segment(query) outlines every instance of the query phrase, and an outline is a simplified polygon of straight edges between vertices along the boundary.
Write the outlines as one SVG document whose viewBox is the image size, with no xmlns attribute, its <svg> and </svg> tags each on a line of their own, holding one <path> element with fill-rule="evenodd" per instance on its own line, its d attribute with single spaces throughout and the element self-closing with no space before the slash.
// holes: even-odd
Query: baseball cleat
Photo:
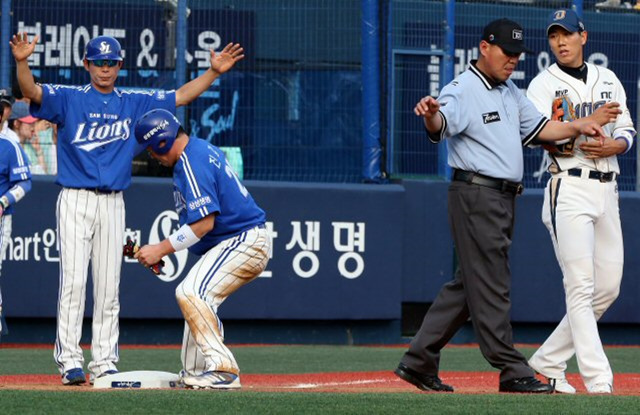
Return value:
<svg viewBox="0 0 640 415">
<path fill-rule="evenodd" d="M 118 370 L 115 370 L 111 369 L 113 370 L 108 370 L 104 372 L 97 376 L 95 376 L 92 372 L 90 375 L 90 384 L 93 385 L 95 380 L 95 379 L 100 378 L 107 376 L 112 375 L 119 373 Z"/>
<path fill-rule="evenodd" d="M 546 379 L 548 384 L 551 385 L 556 393 L 571 394 L 575 394 L 576 390 L 567 380 L 563 372 L 561 376 L 556 377 L 548 376 L 543 373 L 538 369 L 536 364 L 532 364 L 533 357 L 528 363 L 531 368 L 538 374 L 542 376 Z"/>
<path fill-rule="evenodd" d="M 240 380 L 238 375 L 229 372 L 209 371 L 197 376 L 186 376 L 181 379 L 186 388 L 197 389 L 237 389 L 241 388 Z"/>
<path fill-rule="evenodd" d="M 86 383 L 86 378 L 85 374 L 81 368 L 75 368 L 67 371 L 61 376 L 61 380 L 63 385 L 77 385 L 81 384 Z"/>
<path fill-rule="evenodd" d="M 612 385 L 608 383 L 600 382 L 602 383 L 597 383 L 589 387 L 588 388 L 588 392 L 591 394 L 610 394 L 613 392 L 612 387 Z"/>
<path fill-rule="evenodd" d="M 576 394 L 576 389 L 568 382 L 566 378 L 547 378 L 545 377 L 550 385 L 553 387 L 556 393 L 571 394 Z"/>
</svg>

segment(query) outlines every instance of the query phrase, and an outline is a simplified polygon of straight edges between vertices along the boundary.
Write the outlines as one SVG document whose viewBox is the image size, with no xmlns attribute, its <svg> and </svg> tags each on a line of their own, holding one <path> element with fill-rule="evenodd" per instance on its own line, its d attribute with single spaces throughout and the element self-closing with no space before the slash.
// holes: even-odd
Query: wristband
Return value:
<svg viewBox="0 0 640 415">
<path fill-rule="evenodd" d="M 187 249 L 192 246 L 200 240 L 194 233 L 190 226 L 187 224 L 185 224 L 175 232 L 168 237 L 169 241 L 175 251 L 179 251 L 185 249 Z"/>
<path fill-rule="evenodd" d="M 3 210 L 6 210 L 9 205 L 9 201 L 7 195 L 0 197 L 0 206 L 1 206 Z"/>
<path fill-rule="evenodd" d="M 627 152 L 631 149 L 633 142 L 633 136 L 630 131 L 626 130 L 618 131 L 614 138 L 616 140 L 617 140 L 621 139 L 626 141 L 627 147 L 623 153 L 623 154 Z"/>
</svg>

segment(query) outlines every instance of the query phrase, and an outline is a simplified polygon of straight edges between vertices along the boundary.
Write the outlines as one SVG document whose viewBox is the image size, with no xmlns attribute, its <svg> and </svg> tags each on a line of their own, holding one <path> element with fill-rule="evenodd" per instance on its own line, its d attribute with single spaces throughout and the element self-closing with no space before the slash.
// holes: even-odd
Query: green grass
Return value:
<svg viewBox="0 0 640 415">
<path fill-rule="evenodd" d="M 324 372 L 393 370 L 406 349 L 393 347 L 321 346 L 295 346 L 235 347 L 231 346 L 243 373 L 277 374 L 282 373 L 311 373 Z M 0 349 L 0 374 L 29 374 L 58 373 L 53 360 L 51 349 Z M 139 370 L 155 370 L 178 372 L 181 367 L 179 349 L 127 349 L 126 347 L 120 350 L 120 362 L 117 367 L 122 371 Z M 495 371 L 483 358 L 477 347 L 450 347 L 443 350 L 441 362 L 441 371 Z M 640 373 L 640 348 L 621 348 L 613 347 L 606 350 L 615 373 Z M 522 347 L 518 349 L 528 358 L 536 349 L 532 347 Z M 568 373 L 578 373 L 574 358 L 569 362 Z M 90 360 L 89 350 L 85 350 L 85 362 Z"/>
<path fill-rule="evenodd" d="M 543 396 L 494 395 L 418 394 L 414 393 L 374 394 L 284 393 L 231 392 L 209 391 L 118 391 L 98 393 L 74 392 L 9 391 L 0 390 L 0 400 L 3 414 L 57 414 L 207 414 L 211 413 L 242 414 L 443 414 L 451 413 L 504 414 L 532 413 L 537 414 L 610 414 L 638 413 L 640 409 L 640 401 L 637 397 L 619 396 L 563 396 L 559 395 Z"/>
<path fill-rule="evenodd" d="M 423 394 L 410 392 L 373 394 L 347 393 L 270 393 L 245 390 L 228 392 L 175 390 L 171 391 L 110 391 L 90 393 L 80 391 L 76 388 L 60 392 L 27 390 L 23 391 L 7 390 L 0 387 L 0 414 L 166 414 L 205 414 L 222 412 L 233 414 L 381 414 L 470 413 L 507 414 L 522 413 L 569 414 L 640 413 L 640 398 L 631 396 L 566 396 L 562 395 L 542 396 L 502 395 Z M 392 370 L 397 364 L 405 348 L 336 346 L 270 346 L 266 347 L 231 347 L 244 374 L 310 373 L 319 372 Z M 30 374 L 57 373 L 50 349 L 0 349 L 0 375 L 26 373 Z M 180 354 L 178 349 L 125 349 L 121 350 L 120 370 L 159 370 L 177 372 L 180 368 Z M 443 352 L 441 370 L 494 371 L 482 357 L 477 348 L 446 348 Z M 616 373 L 640 373 L 640 348 L 607 348 L 607 354 Z M 534 352 L 534 347 L 519 348 L 527 356 Z M 573 361 L 569 367 L 569 372 L 577 372 Z"/>
</svg>

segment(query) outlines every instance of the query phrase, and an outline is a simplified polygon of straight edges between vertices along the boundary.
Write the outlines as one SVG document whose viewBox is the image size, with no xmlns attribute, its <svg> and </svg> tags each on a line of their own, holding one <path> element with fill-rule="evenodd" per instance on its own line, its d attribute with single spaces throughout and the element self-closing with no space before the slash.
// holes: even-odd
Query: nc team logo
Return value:
<svg viewBox="0 0 640 415">
<path fill-rule="evenodd" d="M 105 41 L 102 41 L 100 45 L 100 50 L 101 54 L 107 54 L 111 53 L 111 48 L 110 44 Z"/>
</svg>

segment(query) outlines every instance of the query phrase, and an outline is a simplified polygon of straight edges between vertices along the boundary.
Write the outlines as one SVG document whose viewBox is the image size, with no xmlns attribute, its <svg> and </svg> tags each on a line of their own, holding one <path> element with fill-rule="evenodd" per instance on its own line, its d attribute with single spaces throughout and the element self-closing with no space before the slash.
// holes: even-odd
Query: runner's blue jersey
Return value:
<svg viewBox="0 0 640 415">
<path fill-rule="evenodd" d="M 264 223 L 266 219 L 265 212 L 259 208 L 228 163 L 224 154 L 220 149 L 199 138 L 191 137 L 174 168 L 174 196 L 180 225 L 193 223 L 213 213 L 216 215 L 214 229 L 205 235 L 188 250 L 200 256 L 222 241 Z"/>
<path fill-rule="evenodd" d="M 0 197 L 13 187 L 16 183 L 31 179 L 31 175 L 28 158 L 19 144 L 4 135 L 0 134 Z M 11 205 L 5 210 L 4 214 L 12 214 L 13 210 L 13 205 Z"/>
<path fill-rule="evenodd" d="M 99 93 L 91 84 L 83 86 L 71 86 L 43 84 L 42 104 L 31 104 L 30 110 L 33 116 L 46 119 L 58 125 L 58 172 L 57 183 L 62 186 L 73 188 L 97 188 L 103 190 L 124 190 L 130 185 L 132 158 L 141 151 L 133 135 L 133 127 L 137 119 L 151 109 L 160 108 L 175 113 L 175 91 L 157 91 L 125 90 L 116 89 L 108 94 Z"/>
</svg>

